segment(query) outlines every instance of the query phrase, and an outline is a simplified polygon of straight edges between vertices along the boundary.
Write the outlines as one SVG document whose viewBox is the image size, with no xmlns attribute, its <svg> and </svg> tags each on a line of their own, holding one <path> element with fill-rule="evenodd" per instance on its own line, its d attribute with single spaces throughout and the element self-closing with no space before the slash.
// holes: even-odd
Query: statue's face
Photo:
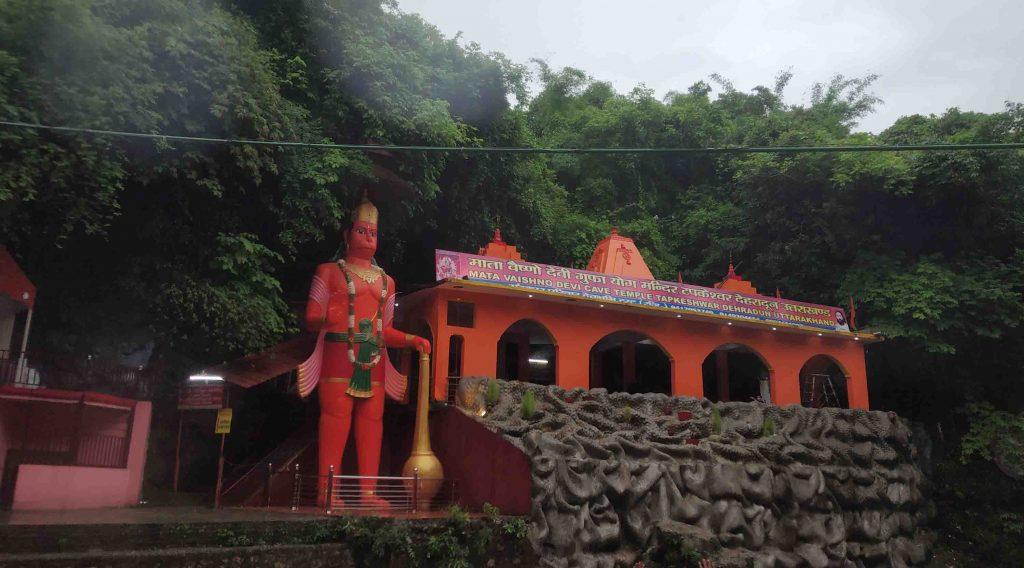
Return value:
<svg viewBox="0 0 1024 568">
<path fill-rule="evenodd" d="M 355 221 L 347 235 L 348 255 L 368 260 L 374 256 L 377 248 L 377 225 L 363 221 Z"/>
</svg>

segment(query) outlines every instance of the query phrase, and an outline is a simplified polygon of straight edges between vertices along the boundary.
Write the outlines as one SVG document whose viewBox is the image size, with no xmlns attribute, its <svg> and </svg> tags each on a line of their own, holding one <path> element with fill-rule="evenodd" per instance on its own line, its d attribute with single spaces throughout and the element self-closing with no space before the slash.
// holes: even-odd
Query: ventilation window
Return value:
<svg viewBox="0 0 1024 568">
<path fill-rule="evenodd" d="M 474 317 L 475 307 L 472 303 L 456 301 L 448 301 L 447 324 L 453 326 L 472 328 L 474 327 Z"/>
</svg>

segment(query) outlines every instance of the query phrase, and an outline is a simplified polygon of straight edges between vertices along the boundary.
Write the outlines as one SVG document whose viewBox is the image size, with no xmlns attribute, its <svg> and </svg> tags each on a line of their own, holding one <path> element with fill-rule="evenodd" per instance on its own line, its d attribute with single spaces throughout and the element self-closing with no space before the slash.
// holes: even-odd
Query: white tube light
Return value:
<svg viewBox="0 0 1024 568">
<path fill-rule="evenodd" d="M 529 358 L 528 360 L 530 363 L 544 365 L 550 364 L 548 359 L 536 358 Z"/>
<path fill-rule="evenodd" d="M 192 375 L 188 378 L 190 382 L 224 382 L 224 377 L 216 375 L 196 374 L 198 375 Z"/>
</svg>

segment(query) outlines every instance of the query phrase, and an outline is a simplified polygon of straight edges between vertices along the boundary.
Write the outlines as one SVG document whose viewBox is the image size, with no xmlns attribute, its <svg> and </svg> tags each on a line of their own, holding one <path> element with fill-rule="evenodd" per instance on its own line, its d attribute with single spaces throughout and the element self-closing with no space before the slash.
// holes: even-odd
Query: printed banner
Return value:
<svg viewBox="0 0 1024 568">
<path fill-rule="evenodd" d="M 819 329 L 850 331 L 843 309 L 758 295 L 746 294 L 686 284 L 656 280 L 634 279 L 607 274 L 521 261 L 509 260 L 441 250 L 435 250 L 436 279 L 462 278 L 512 287 L 560 293 L 564 295 L 669 309 L 684 313 L 705 313 L 761 321 L 791 324 Z"/>
<path fill-rule="evenodd" d="M 224 385 L 184 385 L 179 392 L 179 401 L 178 406 L 179 410 L 214 409 L 220 409 L 223 405 Z"/>
</svg>

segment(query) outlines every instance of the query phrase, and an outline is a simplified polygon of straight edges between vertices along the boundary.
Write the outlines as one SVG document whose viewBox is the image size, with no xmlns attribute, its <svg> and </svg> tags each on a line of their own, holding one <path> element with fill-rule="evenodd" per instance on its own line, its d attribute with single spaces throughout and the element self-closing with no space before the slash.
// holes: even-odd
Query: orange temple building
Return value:
<svg viewBox="0 0 1024 568">
<path fill-rule="evenodd" d="M 405 398 L 417 401 L 415 419 L 427 419 L 428 398 L 451 403 L 462 377 L 490 377 L 563 387 L 706 398 L 714 402 L 759 400 L 767 404 L 869 408 L 864 345 L 881 339 L 876 335 L 852 330 L 842 309 L 762 295 L 730 265 L 724 279 L 710 287 L 656 280 L 633 240 L 614 230 L 597 244 L 585 271 L 531 262 L 496 230 L 492 240 L 473 254 L 436 250 L 434 284 L 398 298 L 395 307 L 394 329 L 430 340 L 433 348 L 430 360 L 421 360 L 409 347 L 392 349 L 388 356 L 410 380 Z M 532 509 L 530 464 L 518 448 L 454 408 L 429 412 L 430 437 L 447 480 L 457 480 L 459 501 L 473 511 L 489 502 L 509 514 L 528 515 Z M 330 500 L 319 501 L 319 486 L 296 492 L 299 463 L 303 472 L 316 467 L 319 457 L 309 421 L 246 473 L 225 483 L 221 502 L 240 504 L 285 500 L 294 506 L 329 507 Z M 205 370 L 246 389 L 291 371 L 313 351 L 317 336 L 305 333 L 265 351 Z M 399 475 L 413 447 L 413 405 L 387 405 L 379 468 L 388 476 Z M 418 397 L 421 369 L 428 369 L 432 379 L 421 405 Z M 341 471 L 351 471 L 359 459 L 355 451 L 341 458 Z M 267 488 L 265 472 L 272 465 L 280 475 Z"/>
<path fill-rule="evenodd" d="M 706 397 L 714 401 L 761 401 L 777 405 L 834 406 L 866 409 L 869 405 L 864 352 L 865 345 L 880 340 L 880 336 L 851 330 L 841 309 L 763 296 L 730 265 L 727 277 L 710 288 L 656 281 L 633 241 L 614 230 L 597 245 L 586 271 L 530 263 L 496 231 L 493 239 L 475 255 L 437 251 L 437 283 L 401 298 L 397 318 L 399 327 L 428 338 L 434 343 L 432 398 L 448 400 L 461 376 L 485 376 L 557 385 L 563 388 L 604 388 L 611 392 L 658 392 L 675 396 Z"/>
</svg>

